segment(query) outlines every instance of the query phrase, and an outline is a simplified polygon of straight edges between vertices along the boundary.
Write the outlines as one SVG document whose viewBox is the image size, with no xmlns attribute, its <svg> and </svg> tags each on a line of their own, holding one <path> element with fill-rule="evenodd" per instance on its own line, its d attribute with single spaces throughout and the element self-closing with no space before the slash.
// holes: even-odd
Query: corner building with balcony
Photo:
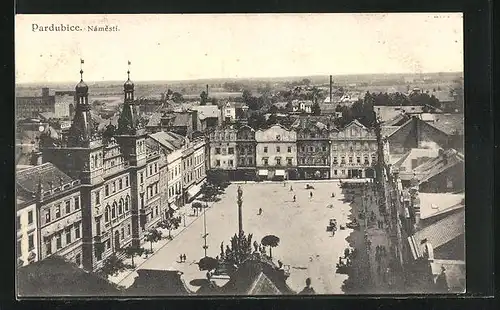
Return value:
<svg viewBox="0 0 500 310">
<path fill-rule="evenodd" d="M 158 187 L 159 161 L 161 157 L 157 148 L 147 143 L 147 134 L 144 128 L 144 122 L 139 118 L 138 107 L 134 100 L 134 86 L 129 77 L 124 86 L 124 104 L 116 127 L 110 124 L 102 132 L 98 131 L 97 123 L 92 119 L 91 110 L 88 100 L 88 87 L 83 80 L 83 70 L 80 70 L 81 80 L 75 88 L 76 104 L 74 116 L 69 133 L 58 140 L 46 135 L 40 138 L 43 161 L 52 163 L 65 174 L 81 183 L 82 265 L 86 270 L 95 270 L 100 268 L 107 257 L 130 245 L 139 247 L 145 230 L 153 222 L 157 220 L 156 203 L 161 191 Z"/>
<path fill-rule="evenodd" d="M 377 160 L 377 141 L 375 131 L 366 127 L 356 120 L 355 120 L 340 130 L 333 130 L 330 132 L 331 146 L 331 178 L 373 178 L 375 175 L 374 165 Z"/>
</svg>

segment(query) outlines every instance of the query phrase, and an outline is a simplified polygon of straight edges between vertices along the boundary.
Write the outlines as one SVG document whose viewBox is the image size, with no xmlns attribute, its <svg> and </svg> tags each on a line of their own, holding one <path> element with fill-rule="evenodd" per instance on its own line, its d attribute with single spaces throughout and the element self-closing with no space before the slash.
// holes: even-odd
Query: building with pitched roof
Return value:
<svg viewBox="0 0 500 310">
<path fill-rule="evenodd" d="M 256 146 L 256 167 L 258 171 L 258 177 L 261 179 L 297 179 L 297 133 L 278 124 L 270 127 L 270 128 L 257 130 L 255 134 Z"/>
<path fill-rule="evenodd" d="M 236 173 L 235 178 L 239 180 L 255 180 L 256 172 L 256 149 L 255 130 L 248 125 L 244 125 L 237 128 L 236 139 L 236 161 L 237 169 Z"/>
<path fill-rule="evenodd" d="M 292 125 L 292 129 L 297 132 L 297 166 L 299 178 L 304 179 L 329 179 L 331 170 L 330 159 L 330 136 L 331 124 L 313 120 L 308 118 L 300 118 Z"/>
<path fill-rule="evenodd" d="M 145 297 L 160 296 L 185 296 L 194 294 L 187 286 L 182 277 L 182 272 L 174 270 L 163 270 L 141 269 L 137 271 L 138 275 L 131 286 L 126 289 L 124 295 L 129 296 Z"/>
<path fill-rule="evenodd" d="M 204 131 L 213 129 L 217 127 L 221 123 L 222 115 L 219 107 L 215 105 L 207 105 L 203 106 L 194 106 L 190 108 L 197 111 L 199 125 L 198 128 L 199 131 Z"/>
<path fill-rule="evenodd" d="M 41 137 L 41 148 L 44 162 L 50 162 L 70 177 L 81 182 L 81 218 L 82 266 L 88 270 L 95 270 L 100 268 L 107 257 L 130 245 L 138 246 L 142 241 L 145 229 L 152 224 L 151 217 L 156 218 L 159 192 L 158 163 L 160 156 L 158 149 L 146 143 L 147 135 L 143 120 L 140 115 L 137 103 L 134 99 L 134 85 L 129 76 L 124 85 L 124 103 L 116 125 L 108 125 L 100 132 L 98 119 L 93 112 L 88 101 L 89 89 L 83 78 L 83 70 L 80 70 L 81 78 L 75 89 L 76 103 L 73 121 L 69 130 L 58 139 L 48 136 Z"/>
<path fill-rule="evenodd" d="M 375 171 L 373 167 L 377 160 L 377 152 L 378 148 L 377 139 L 375 133 L 372 129 L 366 127 L 356 120 L 355 120 L 340 130 L 334 130 L 330 133 L 331 147 L 331 178 L 357 178 L 374 177 Z"/>
<path fill-rule="evenodd" d="M 53 255 L 57 255 L 74 262 L 80 266 L 82 262 L 82 207 L 80 193 L 81 186 L 80 181 L 72 178 L 50 163 L 44 164 L 21 170 L 16 173 L 17 214 L 18 242 L 18 257 L 23 261 L 23 265 L 32 262 L 44 259 Z"/>
</svg>

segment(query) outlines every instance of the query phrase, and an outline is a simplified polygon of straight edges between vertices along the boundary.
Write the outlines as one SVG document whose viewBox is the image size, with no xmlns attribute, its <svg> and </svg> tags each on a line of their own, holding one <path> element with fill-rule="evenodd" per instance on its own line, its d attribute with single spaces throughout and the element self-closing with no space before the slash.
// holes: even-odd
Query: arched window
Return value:
<svg viewBox="0 0 500 310">
<path fill-rule="evenodd" d="M 116 200 L 113 204 L 112 209 L 112 218 L 114 219 L 116 216 L 116 209 L 117 205 Z"/>
<path fill-rule="evenodd" d="M 90 167 L 91 169 L 94 168 L 94 157 L 95 156 L 91 155 L 90 160 Z"/>
<path fill-rule="evenodd" d="M 127 196 L 125 202 L 125 212 L 129 211 L 130 200 L 130 196 Z"/>
<path fill-rule="evenodd" d="M 109 222 L 109 211 L 110 207 L 109 204 L 108 204 L 105 209 L 105 222 Z"/>
<path fill-rule="evenodd" d="M 94 158 L 94 168 L 97 168 L 98 166 L 98 159 L 97 154 Z"/>
<path fill-rule="evenodd" d="M 118 214 L 121 215 L 123 212 L 123 201 L 124 203 L 123 197 L 121 200 L 120 198 L 118 210 Z"/>
</svg>

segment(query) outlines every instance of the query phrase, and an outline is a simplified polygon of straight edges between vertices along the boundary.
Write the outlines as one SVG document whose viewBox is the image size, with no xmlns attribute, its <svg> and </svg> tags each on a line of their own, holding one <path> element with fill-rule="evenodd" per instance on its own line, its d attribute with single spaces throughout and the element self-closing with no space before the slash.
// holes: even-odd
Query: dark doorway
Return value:
<svg viewBox="0 0 500 310">
<path fill-rule="evenodd" d="M 365 174 L 367 178 L 373 178 L 375 177 L 374 170 L 373 168 L 370 168 L 366 169 L 366 170 Z"/>
<path fill-rule="evenodd" d="M 114 236 L 115 234 L 114 239 L 114 249 L 112 250 L 117 251 L 120 249 L 120 236 L 118 231 L 115 231 Z"/>
</svg>

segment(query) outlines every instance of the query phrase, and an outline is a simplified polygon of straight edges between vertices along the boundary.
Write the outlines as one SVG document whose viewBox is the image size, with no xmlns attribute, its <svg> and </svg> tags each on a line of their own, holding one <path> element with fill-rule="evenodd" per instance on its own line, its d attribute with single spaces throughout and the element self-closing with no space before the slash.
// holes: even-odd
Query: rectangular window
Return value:
<svg viewBox="0 0 500 310">
<path fill-rule="evenodd" d="M 149 175 L 152 175 L 153 173 L 153 168 L 151 164 L 149 167 Z"/>
<path fill-rule="evenodd" d="M 65 213 L 67 214 L 71 212 L 70 206 L 70 202 L 69 200 L 65 202 Z"/>
<path fill-rule="evenodd" d="M 276 158 L 276 164 L 277 166 L 281 166 L 281 158 Z"/>
<path fill-rule="evenodd" d="M 343 155 L 341 158 L 341 164 L 345 164 L 346 163 L 345 158 Z"/>
<path fill-rule="evenodd" d="M 81 264 L 81 254 L 79 253 L 77 254 L 76 255 L 75 261 L 77 266 L 80 266 Z"/>
<path fill-rule="evenodd" d="M 131 226 L 129 223 L 127 226 L 127 235 L 130 236 L 131 232 Z"/>
<path fill-rule="evenodd" d="M 341 173 L 343 175 L 345 175 L 345 170 L 342 170 Z"/>
<path fill-rule="evenodd" d="M 56 249 L 61 249 L 62 247 L 62 240 L 61 233 L 58 233 L 56 239 Z"/>
<path fill-rule="evenodd" d="M 376 161 L 376 158 L 373 154 L 371 157 L 372 163 Z"/>
<path fill-rule="evenodd" d="M 46 254 L 47 256 L 52 254 L 52 238 L 51 240 L 50 238 L 46 240 L 45 244 L 46 250 Z"/>
<path fill-rule="evenodd" d="M 337 156 L 334 156 L 333 159 L 333 163 L 336 164 L 338 163 L 338 159 Z"/>
<path fill-rule="evenodd" d="M 98 190 L 95 194 L 95 196 L 96 204 L 99 205 L 100 203 L 100 194 Z"/>
<path fill-rule="evenodd" d="M 70 244 L 71 242 L 71 231 L 72 230 L 68 229 L 66 231 L 66 244 Z"/>
<path fill-rule="evenodd" d="M 79 224 L 75 224 L 75 239 L 79 239 L 80 237 L 80 224 L 78 223 Z"/>
<path fill-rule="evenodd" d="M 293 158 L 287 158 L 287 164 L 291 166 L 293 164 L 292 159 Z"/>
<path fill-rule="evenodd" d="M 122 240 L 123 240 L 125 236 L 124 232 L 124 228 L 121 228 L 121 237 L 120 235 L 121 239 Z"/>
<path fill-rule="evenodd" d="M 228 163 L 230 167 L 233 167 L 233 160 L 228 160 Z"/>
<path fill-rule="evenodd" d="M 48 209 L 45 214 L 45 223 L 49 223 L 51 222 L 51 218 L 50 209 Z"/>
<path fill-rule="evenodd" d="M 228 154 L 234 154 L 234 148 L 230 147 L 229 149 L 228 147 Z"/>
<path fill-rule="evenodd" d="M 263 165 L 266 166 L 268 165 L 268 158 L 264 158 L 262 159 L 263 161 Z"/>
<path fill-rule="evenodd" d="M 21 217 L 19 216 L 17 216 L 16 221 L 16 228 L 18 231 L 21 227 Z"/>
<path fill-rule="evenodd" d="M 276 148 L 276 152 L 279 153 L 280 153 L 280 146 L 277 146 Z"/>
<path fill-rule="evenodd" d="M 302 146 L 301 149 L 302 152 L 305 152 L 306 149 L 305 146 Z"/>
<path fill-rule="evenodd" d="M 353 157 L 350 156 L 349 159 L 349 163 L 353 163 Z"/>
<path fill-rule="evenodd" d="M 220 148 L 215 148 L 215 154 L 221 154 L 221 152 Z"/>
<path fill-rule="evenodd" d="M 105 196 L 109 196 L 109 186 L 107 183 L 105 186 Z"/>
<path fill-rule="evenodd" d="M 144 180 L 143 179 L 143 174 L 141 171 L 140 176 L 140 184 L 143 184 Z"/>
<path fill-rule="evenodd" d="M 248 161 L 251 166 L 253 163 L 253 159 L 252 158 L 248 158 Z"/>
<path fill-rule="evenodd" d="M 113 181 L 112 185 L 113 191 L 114 194 L 116 191 L 116 181 Z"/>
<path fill-rule="evenodd" d="M 325 152 L 327 151 L 327 147 L 326 146 L 322 146 L 322 151 Z"/>
<path fill-rule="evenodd" d="M 101 229 L 100 218 L 99 218 L 97 219 L 96 220 L 96 235 L 99 236 L 101 235 Z"/>
<path fill-rule="evenodd" d="M 22 242 L 23 241 L 19 240 L 17 242 L 17 254 L 18 258 L 20 256 L 22 256 Z"/>
<path fill-rule="evenodd" d="M 219 167 L 220 165 L 220 160 L 216 160 L 216 166 Z"/>
<path fill-rule="evenodd" d="M 28 237 L 28 250 L 30 251 L 34 249 L 34 235 L 32 234 L 31 233 Z"/>
<path fill-rule="evenodd" d="M 74 199 L 75 209 L 76 210 L 80 209 L 80 199 L 79 197 L 75 197 Z"/>
<path fill-rule="evenodd" d="M 291 153 L 292 151 L 292 147 L 290 146 L 289 145 L 287 149 L 288 153 Z"/>
<path fill-rule="evenodd" d="M 33 223 L 33 211 L 28 211 L 28 223 L 29 225 Z"/>
<path fill-rule="evenodd" d="M 55 212 L 56 219 L 61 217 L 61 207 L 59 204 L 56 208 L 56 214 Z"/>
<path fill-rule="evenodd" d="M 120 191 L 123 187 L 123 182 L 121 178 L 119 181 L 119 189 Z"/>
<path fill-rule="evenodd" d="M 369 164 L 369 161 L 367 156 L 364 157 L 364 162 L 365 164 Z"/>
<path fill-rule="evenodd" d="M 334 175 L 338 175 L 338 171 L 336 170 L 334 170 Z"/>
<path fill-rule="evenodd" d="M 361 163 L 361 157 L 358 156 L 357 158 L 357 162 L 358 164 Z"/>
<path fill-rule="evenodd" d="M 268 151 L 268 147 L 264 147 L 264 153 L 267 153 Z"/>
<path fill-rule="evenodd" d="M 129 179 L 128 175 L 125 179 L 125 186 L 128 187 L 129 185 Z"/>
</svg>

